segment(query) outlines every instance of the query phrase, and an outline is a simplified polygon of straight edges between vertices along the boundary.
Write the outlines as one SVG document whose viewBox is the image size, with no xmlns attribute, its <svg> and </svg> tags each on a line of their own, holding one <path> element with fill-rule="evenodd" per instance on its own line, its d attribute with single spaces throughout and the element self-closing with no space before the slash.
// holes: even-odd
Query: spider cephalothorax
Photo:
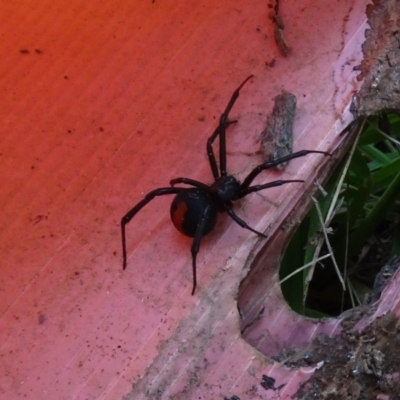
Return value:
<svg viewBox="0 0 400 400">
<path fill-rule="evenodd" d="M 199 251 L 202 237 L 212 231 L 216 224 L 218 213 L 225 212 L 237 223 L 242 227 L 266 238 L 264 234 L 253 229 L 234 212 L 232 201 L 238 200 L 251 193 L 292 182 L 303 182 L 303 180 L 279 180 L 264 184 L 251 186 L 252 182 L 262 171 L 295 158 L 302 157 L 310 153 L 319 153 L 327 155 L 328 153 L 321 151 L 305 150 L 297 152 L 273 161 L 266 162 L 254 168 L 241 183 L 233 176 L 227 174 L 226 163 L 226 128 L 231 124 L 237 122 L 228 120 L 229 114 L 239 95 L 241 89 L 247 81 L 251 79 L 251 75 L 235 90 L 225 110 L 220 117 L 219 124 L 207 142 L 206 147 L 208 158 L 214 179 L 214 182 L 210 185 L 188 178 L 179 177 L 171 180 L 170 187 L 159 188 L 150 192 L 126 214 L 121 220 L 123 260 L 123 269 L 125 269 L 127 261 L 125 228 L 127 223 L 148 203 L 157 196 L 175 194 L 170 211 L 171 219 L 175 227 L 186 236 L 193 237 L 193 243 L 191 248 L 193 273 L 193 283 L 192 296 L 197 286 L 196 273 L 196 257 Z M 219 168 L 215 157 L 212 145 L 217 137 L 219 138 Z M 185 184 L 192 187 L 174 187 L 178 184 Z"/>
</svg>

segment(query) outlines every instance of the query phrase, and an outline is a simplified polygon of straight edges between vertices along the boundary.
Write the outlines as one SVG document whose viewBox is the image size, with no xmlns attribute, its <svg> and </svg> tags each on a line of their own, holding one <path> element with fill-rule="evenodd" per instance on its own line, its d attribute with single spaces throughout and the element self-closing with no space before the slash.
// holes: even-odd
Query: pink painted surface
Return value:
<svg viewBox="0 0 400 400">
<path fill-rule="evenodd" d="M 256 77 L 244 87 L 231 115 L 239 120 L 228 132 L 229 152 L 259 150 L 259 136 L 275 95 L 284 88 L 298 95 L 298 107 L 295 124 L 295 149 L 319 149 L 333 152 L 342 139 L 337 135 L 351 119 L 348 109 L 353 91 L 359 87 L 352 68 L 360 62 L 365 27 L 364 0 L 336 2 L 328 5 L 306 0 L 282 3 L 281 10 L 292 51 L 289 58 L 282 58 L 273 40 L 273 30 L 265 1 L 176 2 L 167 0 L 101 3 L 86 1 L 31 2 L 3 3 L 1 16 L 2 36 L 0 65 L 2 102 L 0 153 L 1 255 L 0 296 L 0 396 L 9 399 L 31 398 L 82 399 L 222 399 L 235 394 L 244 399 L 272 397 L 259 384 L 261 374 L 269 374 L 286 383 L 280 398 L 289 398 L 313 370 L 285 371 L 241 339 L 236 297 L 241 279 L 249 272 L 243 267 L 255 244 L 259 250 L 263 242 L 224 217 L 214 232 L 204 240 L 198 259 L 198 291 L 191 297 L 190 240 L 175 231 L 168 217 L 171 198 L 154 199 L 128 226 L 128 268 L 122 273 L 119 221 L 123 214 L 153 188 L 167 185 L 171 178 L 183 175 L 210 183 L 211 174 L 205 154 L 205 143 L 234 89 L 251 73 Z M 302 186 L 289 185 L 247 198 L 237 206 L 238 213 L 255 228 L 272 234 L 304 192 Z M 324 159 L 318 155 L 292 161 L 284 173 L 265 172 L 258 181 L 310 178 Z M 227 163 L 230 172 L 241 178 L 262 160 L 259 156 L 231 155 Z M 290 314 L 281 307 L 281 322 L 290 323 Z M 275 58 L 275 67 L 265 66 Z"/>
</svg>

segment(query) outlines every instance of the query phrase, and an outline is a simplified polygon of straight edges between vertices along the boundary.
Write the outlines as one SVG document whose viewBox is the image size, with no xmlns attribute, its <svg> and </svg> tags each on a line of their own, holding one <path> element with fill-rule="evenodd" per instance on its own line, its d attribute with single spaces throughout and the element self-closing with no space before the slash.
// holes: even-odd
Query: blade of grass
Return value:
<svg viewBox="0 0 400 400">
<path fill-rule="evenodd" d="M 395 178 L 369 213 L 360 223 L 356 229 L 352 233 L 349 242 L 349 249 L 353 255 L 359 252 L 363 244 L 372 233 L 378 224 L 390 210 L 393 204 L 397 200 L 400 190 L 400 171 Z"/>
<path fill-rule="evenodd" d="M 320 223 L 321 228 L 324 236 L 326 246 L 327 246 L 329 251 L 331 254 L 331 258 L 337 274 L 338 278 L 342 285 L 344 291 L 346 290 L 344 281 L 339 269 L 338 265 L 337 265 L 333 250 L 330 244 L 329 237 L 328 239 L 327 229 L 324 222 L 322 213 L 319 207 L 319 203 L 318 202 L 313 196 L 309 196 L 314 203 Z"/>
</svg>

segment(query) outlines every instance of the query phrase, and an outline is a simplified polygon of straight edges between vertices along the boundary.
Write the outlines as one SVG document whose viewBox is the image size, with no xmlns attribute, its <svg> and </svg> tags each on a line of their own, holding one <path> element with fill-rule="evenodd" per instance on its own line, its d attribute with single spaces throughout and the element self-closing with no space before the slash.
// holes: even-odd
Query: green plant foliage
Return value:
<svg viewBox="0 0 400 400">
<path fill-rule="evenodd" d="M 385 113 L 379 116 L 369 117 L 365 124 L 342 184 L 338 189 L 338 185 L 346 160 L 344 160 L 325 187 L 328 195 L 317 198 L 322 215 L 326 217 L 335 192 L 339 192 L 338 201 L 333 218 L 327 226 L 329 239 L 335 259 L 346 282 L 346 291 L 344 292 L 334 269 L 332 261 L 328 258 L 317 264 L 315 270 L 310 267 L 303 270 L 282 284 L 282 290 L 287 301 L 295 311 L 309 316 L 336 315 L 347 309 L 358 305 L 372 288 L 375 276 L 391 257 L 400 253 L 400 146 L 391 140 L 400 138 L 400 119 L 397 113 Z M 282 259 L 280 274 L 281 279 L 315 259 L 317 248 L 320 256 L 328 253 L 328 247 L 322 240 L 322 229 L 315 207 L 302 222 L 292 238 Z M 307 284 L 310 271 L 314 271 L 310 285 Z"/>
</svg>

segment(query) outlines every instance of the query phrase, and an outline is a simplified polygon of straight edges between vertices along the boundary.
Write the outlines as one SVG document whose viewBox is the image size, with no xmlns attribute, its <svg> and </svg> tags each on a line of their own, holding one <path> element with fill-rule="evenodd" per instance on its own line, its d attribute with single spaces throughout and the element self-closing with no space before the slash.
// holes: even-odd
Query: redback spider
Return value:
<svg viewBox="0 0 400 400">
<path fill-rule="evenodd" d="M 192 295 L 194 294 L 197 286 L 196 271 L 196 257 L 199 251 L 201 240 L 205 235 L 212 231 L 216 224 L 218 213 L 225 212 L 240 226 L 253 232 L 262 237 L 266 237 L 266 235 L 252 228 L 233 211 L 232 202 L 243 198 L 251 193 L 293 182 L 305 182 L 301 180 L 278 180 L 264 184 L 251 186 L 252 182 L 262 171 L 292 159 L 302 157 L 310 153 L 330 154 L 322 151 L 303 150 L 275 160 L 264 163 L 254 168 L 241 184 L 234 176 L 227 174 L 226 159 L 226 128 L 237 121 L 228 119 L 229 114 L 239 95 L 240 89 L 254 76 L 250 74 L 233 93 L 225 110 L 220 117 L 219 124 L 207 141 L 206 150 L 214 181 L 210 186 L 206 184 L 189 178 L 180 177 L 170 180 L 170 187 L 164 187 L 156 189 L 150 192 L 128 212 L 124 215 L 121 221 L 123 264 L 123 269 L 126 268 L 127 260 L 125 227 L 142 208 L 157 196 L 175 194 L 171 205 L 170 212 L 171 219 L 176 229 L 185 235 L 194 238 L 191 248 L 193 275 L 193 282 Z M 217 137 L 219 138 L 219 169 L 214 153 L 212 145 Z M 176 184 L 185 184 L 192 187 L 175 187 Z"/>
</svg>

